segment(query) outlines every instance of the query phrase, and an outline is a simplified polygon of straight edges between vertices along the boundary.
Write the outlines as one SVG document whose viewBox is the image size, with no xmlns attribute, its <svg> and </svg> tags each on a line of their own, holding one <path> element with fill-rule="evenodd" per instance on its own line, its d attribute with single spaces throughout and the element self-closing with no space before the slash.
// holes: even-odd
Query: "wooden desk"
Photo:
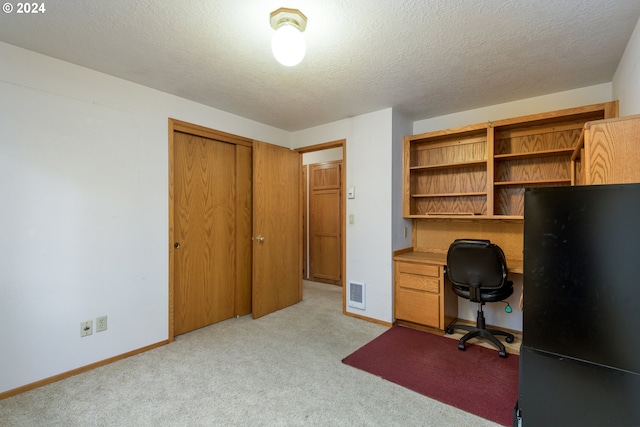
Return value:
<svg viewBox="0 0 640 427">
<path fill-rule="evenodd" d="M 445 274 L 446 260 L 447 254 L 440 252 L 417 251 L 407 250 L 394 253 L 394 316 L 400 323 L 404 322 L 444 331 L 457 318 L 458 306 L 458 297 L 453 292 L 452 287 Z M 523 274 L 523 259 L 507 259 L 507 268 L 510 273 Z"/>
<path fill-rule="evenodd" d="M 446 262 L 447 254 L 438 252 L 419 252 L 409 251 L 407 252 L 399 252 L 394 255 L 394 260 L 402 260 L 412 262 L 420 262 L 432 264 L 438 264 L 446 267 Z M 508 272 L 514 274 L 523 274 L 523 259 L 510 258 L 506 258 Z"/>
</svg>

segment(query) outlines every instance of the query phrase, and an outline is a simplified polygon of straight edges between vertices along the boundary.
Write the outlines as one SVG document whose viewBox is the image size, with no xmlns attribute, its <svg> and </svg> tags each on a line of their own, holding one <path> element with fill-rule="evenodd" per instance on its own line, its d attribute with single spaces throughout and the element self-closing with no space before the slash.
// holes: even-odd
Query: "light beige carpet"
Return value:
<svg viewBox="0 0 640 427">
<path fill-rule="evenodd" d="M 377 377 L 341 363 L 342 359 L 386 330 L 384 326 L 343 315 L 341 309 L 342 289 L 331 285 L 305 282 L 304 299 L 301 303 L 256 320 L 248 316 L 229 320 L 177 337 L 174 343 L 11 398 L 0 401 L 0 426 L 353 426 L 496 426 L 492 422 L 443 404 Z"/>
</svg>

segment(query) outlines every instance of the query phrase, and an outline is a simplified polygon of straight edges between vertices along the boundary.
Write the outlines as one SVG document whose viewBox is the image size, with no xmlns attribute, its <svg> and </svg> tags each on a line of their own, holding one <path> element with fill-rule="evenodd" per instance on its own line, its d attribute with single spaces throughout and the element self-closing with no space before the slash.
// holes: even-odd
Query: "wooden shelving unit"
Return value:
<svg viewBox="0 0 640 427">
<path fill-rule="evenodd" d="M 570 186 L 575 178 L 575 168 L 572 164 L 586 122 L 617 117 L 617 101 L 574 108 L 404 137 L 404 216 L 408 218 L 453 218 L 522 220 L 524 211 L 524 191 L 526 187 L 541 186 Z"/>
<path fill-rule="evenodd" d="M 417 138 L 405 138 L 405 156 L 406 174 L 405 199 L 410 217 L 416 215 L 429 216 L 486 215 L 488 198 L 487 175 L 488 162 L 487 143 L 487 125 L 483 124 L 422 135 Z"/>
</svg>

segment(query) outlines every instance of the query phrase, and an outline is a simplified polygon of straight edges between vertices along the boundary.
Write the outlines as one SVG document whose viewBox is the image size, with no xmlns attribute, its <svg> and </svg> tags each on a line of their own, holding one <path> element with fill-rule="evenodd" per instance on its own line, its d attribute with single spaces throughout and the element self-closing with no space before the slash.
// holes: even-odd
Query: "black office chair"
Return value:
<svg viewBox="0 0 640 427">
<path fill-rule="evenodd" d="M 448 251 L 446 271 L 455 293 L 459 296 L 478 303 L 477 322 L 475 327 L 463 324 L 455 324 L 448 327 L 446 333 L 453 334 L 455 329 L 462 329 L 468 331 L 459 341 L 458 348 L 465 351 L 465 343 L 472 338 L 485 338 L 498 348 L 500 357 L 508 357 L 504 346 L 494 335 L 505 336 L 506 343 L 512 343 L 515 337 L 508 332 L 486 328 L 484 314 L 482 309 L 485 302 L 497 302 L 508 298 L 513 292 L 513 282 L 507 280 L 507 269 L 505 257 L 501 248 L 487 240 L 458 239 L 451 244 Z"/>
</svg>

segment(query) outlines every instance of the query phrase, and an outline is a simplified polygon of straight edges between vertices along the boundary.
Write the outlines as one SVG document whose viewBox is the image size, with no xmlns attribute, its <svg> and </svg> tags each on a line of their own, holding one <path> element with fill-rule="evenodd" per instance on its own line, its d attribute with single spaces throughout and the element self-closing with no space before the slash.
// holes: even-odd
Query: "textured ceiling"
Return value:
<svg viewBox="0 0 640 427">
<path fill-rule="evenodd" d="M 629 39 L 640 16 L 640 0 L 212 0 L 48 0 L 45 14 L 0 14 L 0 41 L 74 63 L 286 130 L 294 131 L 386 108 L 393 107 L 414 120 L 611 81 Z M 299 8 L 307 17 L 307 55 L 301 64 L 291 69 L 280 65 L 271 55 L 269 13 L 280 7 Z"/>
</svg>

